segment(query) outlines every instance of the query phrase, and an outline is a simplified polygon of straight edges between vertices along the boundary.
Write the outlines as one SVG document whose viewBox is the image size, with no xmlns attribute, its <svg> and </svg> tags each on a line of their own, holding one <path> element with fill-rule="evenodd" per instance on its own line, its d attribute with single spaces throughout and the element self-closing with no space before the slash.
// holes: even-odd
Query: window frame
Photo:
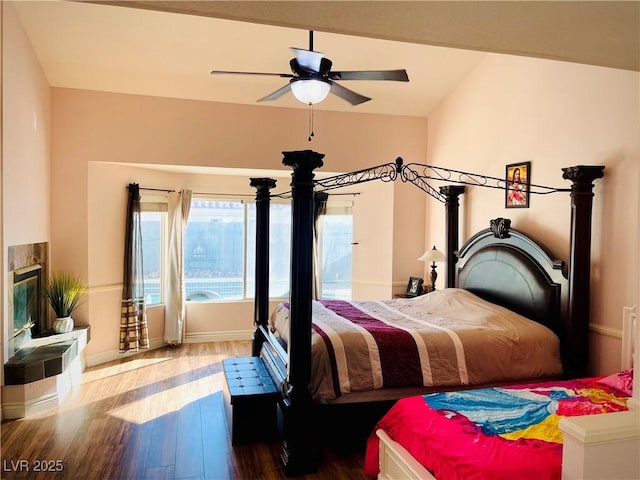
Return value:
<svg viewBox="0 0 640 480">
<path fill-rule="evenodd" d="M 148 213 L 156 213 L 160 214 L 160 256 L 159 260 L 160 270 L 159 283 L 160 301 L 152 303 L 145 303 L 147 307 L 159 306 L 164 305 L 165 299 L 165 282 L 168 242 L 168 199 L 166 196 L 152 195 L 145 195 L 143 194 L 140 199 L 141 215 Z M 144 252 L 144 235 L 142 241 L 142 247 Z"/>
<path fill-rule="evenodd" d="M 323 291 L 324 281 L 324 221 L 326 217 L 334 215 L 350 215 L 351 217 L 352 234 L 351 243 L 352 249 L 351 262 L 352 260 L 351 292 L 350 299 L 353 291 L 353 237 L 355 216 L 353 210 L 353 202 L 351 201 L 347 202 L 338 200 L 332 202 L 330 198 L 325 211 L 320 217 L 318 223 L 318 244 L 319 272 L 317 276 L 317 280 L 319 283 L 319 292 L 320 298 L 324 298 L 324 289 Z"/>
<path fill-rule="evenodd" d="M 249 273 L 248 269 L 249 259 L 249 210 L 252 205 L 256 209 L 256 202 L 255 198 L 240 198 L 229 195 L 196 194 L 192 198 L 192 202 L 196 201 L 221 202 L 238 202 L 242 204 L 243 216 L 243 243 L 242 250 L 243 256 L 242 269 L 242 294 L 240 298 L 216 298 L 197 300 L 198 303 L 226 303 L 248 301 L 254 301 L 256 295 L 248 293 Z M 291 206 L 290 202 L 283 200 L 272 200 L 271 204 L 279 204 Z M 283 300 L 287 298 L 286 296 L 272 296 L 270 291 L 269 299 L 275 301 Z M 189 302 L 196 302 L 196 300 L 189 300 Z M 290 254 L 289 256 L 289 265 L 290 263 Z"/>
<path fill-rule="evenodd" d="M 202 193 L 192 195 L 191 204 L 191 208 L 193 208 L 193 202 L 197 201 L 214 202 L 228 202 L 239 203 L 242 205 L 243 217 L 242 221 L 243 227 L 242 258 L 242 292 L 240 298 L 210 298 L 198 300 L 187 300 L 188 295 L 185 295 L 185 301 L 188 303 L 229 303 L 246 301 L 246 276 L 247 254 L 247 207 L 249 202 L 244 198 L 239 198 L 230 194 L 223 194 L 219 195 Z M 185 235 L 188 228 L 190 218 L 185 226 Z M 183 263 L 185 263 L 185 254 L 183 245 Z M 186 277 L 184 289 L 186 293 Z"/>
<path fill-rule="evenodd" d="M 249 295 L 247 290 L 249 277 L 248 267 L 249 261 L 249 209 L 252 204 L 255 209 L 256 199 L 237 198 L 230 195 L 219 195 L 199 194 L 192 198 L 192 202 L 198 200 L 212 202 L 239 202 L 242 206 L 243 217 L 242 276 L 242 292 L 241 297 L 232 299 L 226 298 L 201 300 L 200 303 L 219 303 L 245 301 L 251 301 L 255 299 L 255 294 Z M 159 281 L 160 295 L 160 301 L 146 304 L 152 306 L 163 305 L 165 300 L 165 293 L 166 279 L 165 281 L 168 243 L 168 200 L 166 196 L 152 195 L 143 195 L 141 199 L 141 207 L 142 213 L 160 213 L 160 277 Z M 338 201 L 330 202 L 325 212 L 319 219 L 319 236 L 318 255 L 321 262 L 319 276 L 321 297 L 323 282 L 324 217 L 334 215 L 350 215 L 352 219 L 352 236 L 354 231 L 353 223 L 354 219 L 353 202 Z M 286 296 L 274 296 L 270 294 L 269 299 L 276 301 L 286 299 Z M 285 200 L 272 200 L 272 203 L 291 205 Z"/>
</svg>

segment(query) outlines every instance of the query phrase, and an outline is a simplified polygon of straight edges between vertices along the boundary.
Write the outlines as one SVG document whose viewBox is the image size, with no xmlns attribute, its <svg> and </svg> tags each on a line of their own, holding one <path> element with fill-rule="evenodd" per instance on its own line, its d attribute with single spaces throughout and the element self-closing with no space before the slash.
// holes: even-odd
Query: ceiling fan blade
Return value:
<svg viewBox="0 0 640 480">
<path fill-rule="evenodd" d="M 286 73 L 279 73 L 257 72 L 251 72 L 229 71 L 218 71 L 214 70 L 209 73 L 213 75 L 222 74 L 233 74 L 248 75 L 271 76 L 276 76 L 286 78 L 293 78 L 294 75 Z"/>
<path fill-rule="evenodd" d="M 372 99 L 362 95 L 347 88 L 342 86 L 335 82 L 332 82 L 330 93 L 331 93 L 345 100 L 353 105 L 357 105 L 366 102 Z"/>
<path fill-rule="evenodd" d="M 329 77 L 333 80 L 380 80 L 401 81 L 408 82 L 409 80 L 406 70 L 403 69 L 399 70 L 391 70 L 369 71 L 348 71 L 336 72 L 334 71 L 329 73 Z"/>
<path fill-rule="evenodd" d="M 279 98 L 290 91 L 290 84 L 288 84 L 260 99 L 256 102 L 271 101 L 275 100 Z"/>
<path fill-rule="evenodd" d="M 315 72 L 319 72 L 323 55 L 322 53 L 310 50 L 303 49 L 291 47 L 291 49 L 294 53 L 298 63 L 302 68 Z"/>
</svg>

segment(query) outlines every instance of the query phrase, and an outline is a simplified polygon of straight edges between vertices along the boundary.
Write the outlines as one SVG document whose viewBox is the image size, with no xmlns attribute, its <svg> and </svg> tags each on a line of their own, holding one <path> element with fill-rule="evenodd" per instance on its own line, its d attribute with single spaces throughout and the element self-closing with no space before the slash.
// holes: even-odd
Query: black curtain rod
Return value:
<svg viewBox="0 0 640 480">
<path fill-rule="evenodd" d="M 361 194 L 361 192 L 343 192 L 339 193 L 331 193 L 327 195 L 334 196 L 350 196 L 348 195 L 356 196 Z M 286 192 L 275 194 L 271 194 L 271 197 L 286 198 L 291 198 L 292 191 L 288 191 Z M 322 193 L 325 190 L 321 190 Z"/>
<path fill-rule="evenodd" d="M 155 191 L 159 191 L 161 192 L 172 193 L 176 191 L 172 189 L 170 189 L 152 188 L 146 187 L 139 187 L 140 190 Z"/>
<path fill-rule="evenodd" d="M 229 193 L 207 192 L 192 192 L 193 195 L 211 195 L 228 196 L 247 197 L 252 198 L 255 196 L 252 194 L 243 194 Z M 140 190 L 153 191 L 158 191 L 160 192 L 173 193 L 177 191 L 172 189 L 168 189 L 145 187 L 139 187 Z M 330 196 L 335 196 L 360 195 L 360 192 L 344 192 L 340 193 L 331 193 Z M 275 197 L 280 197 L 290 195 L 291 192 L 284 192 L 286 193 L 271 195 Z"/>
<path fill-rule="evenodd" d="M 207 192 L 192 192 L 193 195 L 209 195 L 228 196 L 249 197 L 253 198 L 255 195 L 251 194 L 247 194 L 227 193 Z"/>
<path fill-rule="evenodd" d="M 209 195 L 230 196 L 253 197 L 253 194 L 242 194 L 228 193 L 206 192 L 191 192 L 195 195 Z M 140 190 L 153 191 L 158 191 L 160 192 L 173 193 L 177 190 L 171 189 L 153 188 L 147 187 L 139 187 Z"/>
</svg>

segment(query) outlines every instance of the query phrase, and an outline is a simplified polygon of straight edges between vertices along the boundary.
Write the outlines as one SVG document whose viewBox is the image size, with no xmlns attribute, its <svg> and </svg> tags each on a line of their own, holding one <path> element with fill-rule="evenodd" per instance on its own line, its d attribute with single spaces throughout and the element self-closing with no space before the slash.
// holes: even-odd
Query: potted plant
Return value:
<svg viewBox="0 0 640 480">
<path fill-rule="evenodd" d="M 54 323 L 53 328 L 56 333 L 67 333 L 73 329 L 74 323 L 71 317 L 72 312 L 80 305 L 87 288 L 83 280 L 71 273 L 67 272 L 60 272 L 51 275 L 43 289 L 43 294 L 45 298 L 51 306 L 56 315 L 56 319 Z"/>
</svg>

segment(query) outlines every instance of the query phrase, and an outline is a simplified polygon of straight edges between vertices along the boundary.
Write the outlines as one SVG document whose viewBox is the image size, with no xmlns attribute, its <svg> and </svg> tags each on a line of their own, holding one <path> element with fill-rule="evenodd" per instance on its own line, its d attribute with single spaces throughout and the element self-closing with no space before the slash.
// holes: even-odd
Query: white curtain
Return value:
<svg viewBox="0 0 640 480">
<path fill-rule="evenodd" d="M 327 207 L 327 203 L 329 194 L 322 192 L 314 192 L 314 218 L 313 265 L 313 270 L 314 272 L 312 297 L 315 301 L 321 297 L 322 289 L 322 262 L 320 248 L 320 239 L 322 235 L 321 221 L 320 217 L 326 213 Z"/>
<path fill-rule="evenodd" d="M 191 190 L 184 190 L 176 194 L 169 194 L 170 229 L 169 236 L 167 270 L 165 281 L 165 317 L 164 342 L 173 345 L 181 344 L 184 338 L 186 307 L 183 264 L 183 240 L 190 209 L 192 194 Z"/>
</svg>

